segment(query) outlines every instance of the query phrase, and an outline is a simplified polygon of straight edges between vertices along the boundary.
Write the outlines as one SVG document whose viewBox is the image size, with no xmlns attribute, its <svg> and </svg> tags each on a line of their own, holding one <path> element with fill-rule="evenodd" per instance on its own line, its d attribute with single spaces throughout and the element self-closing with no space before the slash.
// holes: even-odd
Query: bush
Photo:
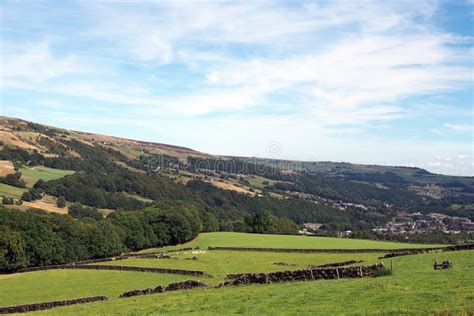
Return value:
<svg viewBox="0 0 474 316">
<path fill-rule="evenodd" d="M 58 198 L 56 202 L 57 206 L 61 208 L 64 208 L 66 205 L 66 199 L 65 201 L 64 196 L 63 198 L 62 196 Z"/>
<path fill-rule="evenodd" d="M 2 199 L 2 203 L 5 205 L 13 205 L 14 203 L 14 199 L 9 197 L 3 197 Z"/>
<path fill-rule="evenodd" d="M 22 179 L 21 181 L 21 173 L 17 172 L 13 174 L 9 174 L 4 177 L 0 177 L 0 182 L 3 183 L 13 186 L 21 188 L 23 188 L 25 187 L 25 183 Z"/>
<path fill-rule="evenodd" d="M 23 201 L 27 201 L 28 202 L 33 200 L 31 193 L 27 191 L 28 192 L 24 192 L 21 197 L 21 198 Z"/>
</svg>

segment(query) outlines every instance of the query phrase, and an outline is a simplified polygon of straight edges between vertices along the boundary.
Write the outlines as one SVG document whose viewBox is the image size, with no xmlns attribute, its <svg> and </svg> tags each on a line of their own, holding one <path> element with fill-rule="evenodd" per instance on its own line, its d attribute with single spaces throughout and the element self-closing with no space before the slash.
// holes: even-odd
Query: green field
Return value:
<svg viewBox="0 0 474 316">
<path fill-rule="evenodd" d="M 210 251 L 203 248 L 212 245 L 302 248 L 406 248 L 406 244 L 344 239 L 226 233 L 207 233 L 188 244 L 175 247 L 200 246 L 199 250 L 170 251 L 171 259 L 141 258 L 107 262 L 101 264 L 203 270 L 212 277 L 193 277 L 177 275 L 134 272 L 79 270 L 55 270 L 0 276 L 0 306 L 100 295 L 108 295 L 109 301 L 67 307 L 32 313 L 36 315 L 98 315 L 111 314 L 156 315 L 165 313 L 176 314 L 262 314 L 271 315 L 280 314 L 299 315 L 360 314 L 421 315 L 443 313 L 457 315 L 465 315 L 474 310 L 474 251 L 465 251 L 421 254 L 378 260 L 384 253 L 325 253 L 315 254 L 264 252 Z M 119 295 L 128 290 L 151 287 L 187 279 L 197 279 L 212 285 L 220 284 L 227 273 L 262 272 L 297 269 L 315 265 L 338 262 L 349 260 L 364 260 L 364 265 L 382 261 L 389 267 L 393 264 L 393 275 L 373 278 L 330 280 L 233 287 L 218 289 L 201 289 L 165 293 L 118 300 Z M 452 260 L 454 267 L 448 270 L 434 270 L 432 266 L 435 258 L 439 261 Z M 282 262 L 288 265 L 275 265 Z"/>
<path fill-rule="evenodd" d="M 69 175 L 76 173 L 74 171 L 66 170 L 55 169 L 42 166 L 37 166 L 30 168 L 24 167 L 20 169 L 21 175 L 22 173 L 22 178 L 25 182 L 27 187 L 31 187 L 35 184 L 37 180 L 41 179 L 47 181 L 58 179 L 63 177 Z"/>
<path fill-rule="evenodd" d="M 334 280 L 265 285 L 256 285 L 236 287 L 222 289 L 194 290 L 183 292 L 167 293 L 74 306 L 33 313 L 39 315 L 89 315 L 110 314 L 157 315 L 165 313 L 174 314 L 218 315 L 241 314 L 257 314 L 274 315 L 278 314 L 297 315 L 330 315 L 339 314 L 362 315 L 433 315 L 445 313 L 444 315 L 467 315 L 474 310 L 474 251 L 445 253 L 442 259 L 449 259 L 455 262 L 455 266 L 452 270 L 436 271 L 432 268 L 433 254 L 428 254 L 395 258 L 395 275 L 377 278 Z"/>
<path fill-rule="evenodd" d="M 443 245 L 414 244 L 367 240 L 361 240 L 342 238 L 316 237 L 303 236 L 277 235 L 253 234 L 229 232 L 221 232 L 217 233 L 206 233 L 200 234 L 198 238 L 180 247 L 169 247 L 165 249 L 170 249 L 184 247 L 199 247 L 203 249 L 211 246 L 216 247 L 220 246 L 235 247 L 276 248 L 327 249 L 389 249 L 412 248 L 435 247 Z M 154 249 L 148 249 L 142 252 L 153 252 L 159 250 L 156 248 Z"/>
<path fill-rule="evenodd" d="M 379 262 L 380 253 L 348 254 L 337 254 L 333 253 L 323 254 L 303 254 L 268 252 L 263 252 L 255 253 L 251 252 L 227 251 L 182 251 L 171 253 L 172 259 L 159 259 L 137 258 L 101 263 L 105 265 L 121 265 L 147 267 L 173 268 L 189 270 L 198 270 L 203 271 L 214 277 L 206 279 L 206 283 L 218 284 L 222 282 L 226 274 L 231 273 L 264 272 L 305 268 L 311 266 L 352 260 L 365 261 L 360 264 L 370 264 Z M 288 265 L 280 265 L 274 263 L 284 263 Z M 191 260 L 194 256 L 198 260 Z"/>
<path fill-rule="evenodd" d="M 24 188 L 19 188 L 2 183 L 0 183 L 0 196 L 3 196 L 17 198 L 19 199 L 24 192 L 28 190 Z"/>
<path fill-rule="evenodd" d="M 0 306 L 15 305 L 65 299 L 77 297 L 93 296 L 102 294 L 115 297 L 126 291 L 138 288 L 147 287 L 154 287 L 158 284 L 167 284 L 188 279 L 190 278 L 185 276 L 166 274 L 144 273 L 113 271 L 75 270 L 50 270 L 46 271 L 33 272 L 13 275 L 0 275 Z"/>
</svg>

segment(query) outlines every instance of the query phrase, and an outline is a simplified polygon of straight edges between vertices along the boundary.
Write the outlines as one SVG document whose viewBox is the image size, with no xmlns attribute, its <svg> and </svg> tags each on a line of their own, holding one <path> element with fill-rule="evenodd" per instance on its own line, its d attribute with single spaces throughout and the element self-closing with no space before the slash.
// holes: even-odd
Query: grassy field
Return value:
<svg viewBox="0 0 474 316">
<path fill-rule="evenodd" d="M 20 169 L 21 175 L 22 173 L 22 178 L 25 182 L 27 187 L 31 187 L 35 184 L 37 180 L 41 179 L 45 181 L 55 180 L 56 179 L 61 178 L 67 175 L 70 175 L 75 173 L 74 171 L 66 170 L 55 169 L 42 166 L 39 166 L 31 168 L 24 167 Z"/>
<path fill-rule="evenodd" d="M 24 188 L 19 188 L 12 186 L 6 184 L 0 183 L 0 196 L 12 197 L 15 198 L 19 199 L 24 192 L 28 190 Z"/>
<path fill-rule="evenodd" d="M 112 297 L 116 297 L 126 291 L 138 288 L 154 287 L 160 284 L 167 284 L 188 279 L 190 277 L 177 275 L 152 273 L 88 270 L 50 270 L 48 271 L 42 271 L 11 275 L 0 275 L 0 306 L 6 306 L 72 298 L 99 295 L 103 294 Z"/>
<path fill-rule="evenodd" d="M 112 314 L 155 315 L 166 313 L 173 314 L 204 314 L 209 315 L 250 314 L 254 315 L 258 314 L 273 315 L 277 314 L 298 315 L 332 315 L 337 314 L 366 315 L 376 314 L 393 315 L 433 315 L 445 313 L 444 315 L 465 315 L 474 312 L 474 251 L 465 251 L 440 254 L 426 254 L 394 258 L 394 275 L 376 278 L 330 280 L 324 281 L 286 283 L 280 284 L 243 286 L 222 289 L 194 290 L 184 292 L 166 293 L 126 299 L 113 299 L 103 302 L 61 308 L 35 313 L 37 315 L 98 315 Z M 454 261 L 454 268 L 450 270 L 433 271 L 432 264 L 435 256 L 440 260 L 448 259 Z M 251 254 L 255 258 L 261 254 Z"/>
<path fill-rule="evenodd" d="M 171 253 L 172 259 L 159 259 L 137 258 L 101 263 L 105 265 L 121 265 L 147 267 L 175 268 L 189 270 L 201 270 L 213 276 L 205 281 L 209 283 L 216 284 L 222 283 L 226 274 L 231 273 L 263 272 L 298 269 L 310 266 L 353 260 L 360 260 L 367 264 L 378 262 L 381 255 L 380 253 L 347 254 L 299 254 L 268 252 L 253 253 L 233 251 L 182 251 Z M 277 263 L 284 263 L 288 265 L 275 264 Z M 198 260 L 191 260 L 194 256 Z"/>
<path fill-rule="evenodd" d="M 225 232 L 200 234 L 198 238 L 184 245 L 186 247 L 199 247 L 202 249 L 212 246 L 243 247 L 268 248 L 294 248 L 309 249 L 313 248 L 328 249 L 390 249 L 411 248 L 436 247 L 441 245 L 415 244 L 380 241 L 351 239 L 343 238 L 314 237 L 302 236 L 274 235 L 256 234 Z M 160 249 L 155 248 L 148 249 L 142 252 L 153 252 Z M 168 247 L 163 249 L 170 249 L 184 247 L 180 246 L 178 247 Z"/>
<path fill-rule="evenodd" d="M 177 246 L 200 246 L 201 250 L 170 251 L 171 259 L 138 258 L 107 262 L 101 264 L 203 270 L 212 277 L 195 277 L 176 275 L 133 272 L 78 270 L 54 270 L 0 276 L 0 306 L 100 295 L 107 295 L 110 301 L 59 308 L 31 314 L 40 315 L 107 315 L 111 314 L 156 315 L 165 313 L 174 314 L 263 314 L 270 315 L 279 314 L 300 315 L 357 314 L 422 315 L 448 312 L 454 315 L 467 315 L 474 310 L 474 251 L 433 253 L 405 256 L 382 260 L 377 259 L 384 253 L 328 253 L 314 254 L 263 252 L 211 251 L 202 248 L 209 246 L 223 245 L 263 247 L 314 248 L 406 248 L 406 244 L 344 239 L 221 233 L 208 233 L 185 245 Z M 200 289 L 166 293 L 126 299 L 117 298 L 121 293 L 133 289 L 152 287 L 188 279 L 197 279 L 212 285 L 220 284 L 227 273 L 260 272 L 295 269 L 348 260 L 364 260 L 363 265 L 383 261 L 389 268 L 393 262 L 394 273 L 388 276 L 373 278 L 332 280 L 244 286 L 219 289 Z M 435 257 L 438 261 L 451 260 L 454 264 L 453 269 L 437 271 L 432 268 Z M 286 263 L 281 266 L 274 263 Z"/>
</svg>

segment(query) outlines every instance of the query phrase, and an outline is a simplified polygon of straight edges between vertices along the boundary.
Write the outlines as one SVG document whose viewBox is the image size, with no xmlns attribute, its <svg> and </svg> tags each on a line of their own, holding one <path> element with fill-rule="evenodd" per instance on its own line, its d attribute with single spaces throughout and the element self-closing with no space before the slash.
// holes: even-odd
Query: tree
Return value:
<svg viewBox="0 0 474 316">
<path fill-rule="evenodd" d="M 30 192 L 27 191 L 22 194 L 21 199 L 24 201 L 28 201 L 26 202 L 32 201 L 32 196 Z"/>
<path fill-rule="evenodd" d="M 283 234 L 297 234 L 298 232 L 298 226 L 292 221 L 285 217 L 274 217 L 273 230 L 274 233 Z"/>
<path fill-rule="evenodd" d="M 61 197 L 58 198 L 56 202 L 57 206 L 61 208 L 64 208 L 66 206 L 66 202 L 65 198 L 61 196 Z"/>
<path fill-rule="evenodd" d="M 12 230 L 4 226 L 0 226 L 0 270 L 10 270 L 20 268 L 27 266 L 27 259 L 25 247 L 25 243 L 20 233 Z"/>
<path fill-rule="evenodd" d="M 3 197 L 2 199 L 2 203 L 5 205 L 13 205 L 14 203 L 14 199 L 10 197 Z"/>
<path fill-rule="evenodd" d="M 42 179 L 38 179 L 40 180 L 37 180 L 33 187 L 37 189 L 41 189 L 42 190 L 46 189 L 46 182 Z"/>
<path fill-rule="evenodd" d="M 247 217 L 246 222 L 247 220 L 247 223 L 250 228 L 251 232 L 256 233 L 269 233 L 273 232 L 273 219 L 271 215 L 268 211 L 264 210 L 258 210 L 253 216 Z"/>
<path fill-rule="evenodd" d="M 202 213 L 203 231 L 206 232 L 212 232 L 219 231 L 219 227 L 220 227 L 218 218 L 213 214 L 211 213 L 204 213 L 203 215 Z"/>
</svg>

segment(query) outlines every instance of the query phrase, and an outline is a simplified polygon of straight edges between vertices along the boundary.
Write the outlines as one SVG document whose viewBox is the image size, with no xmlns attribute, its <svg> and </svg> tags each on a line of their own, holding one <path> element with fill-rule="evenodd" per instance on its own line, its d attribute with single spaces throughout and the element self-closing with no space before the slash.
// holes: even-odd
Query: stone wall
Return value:
<svg viewBox="0 0 474 316">
<path fill-rule="evenodd" d="M 333 263 L 325 264 L 312 267 L 310 268 L 319 268 L 336 267 L 340 267 L 354 264 L 357 263 L 361 263 L 365 261 L 359 260 L 348 260 L 348 261 Z"/>
<path fill-rule="evenodd" d="M 121 294 L 119 298 L 124 298 L 151 294 L 162 293 L 168 291 L 172 291 L 185 290 L 197 288 L 206 288 L 210 286 L 199 281 L 190 280 L 174 283 L 169 284 L 166 288 L 160 285 L 155 288 L 139 289 L 126 292 Z"/>
<path fill-rule="evenodd" d="M 74 299 L 59 301 L 55 301 L 39 303 L 31 304 L 21 305 L 6 307 L 0 307 L 0 314 L 23 313 L 49 309 L 57 307 L 72 305 L 78 304 L 82 304 L 94 302 L 107 300 L 107 296 L 93 296 L 95 297 L 90 297 Z"/>
<path fill-rule="evenodd" d="M 387 254 L 382 257 L 379 257 L 379 259 L 390 258 L 401 256 L 417 254 L 434 252 L 439 251 L 447 252 L 452 251 L 473 250 L 474 248 L 474 243 L 469 243 L 471 244 L 465 244 L 449 246 L 441 248 L 437 248 L 431 249 L 433 248 L 411 249 L 406 251 L 396 252 L 391 252 Z"/>
<path fill-rule="evenodd" d="M 254 248 L 232 247 L 210 247 L 207 249 L 212 250 L 239 251 L 262 252 L 274 252 L 297 253 L 371 253 L 378 252 L 382 253 L 393 252 L 397 252 L 412 251 L 413 249 L 376 249 L 302 249 L 280 248 Z M 437 248 L 422 248 L 420 249 L 426 251 L 431 250 L 441 250 L 445 248 L 439 247 Z"/>
<path fill-rule="evenodd" d="M 354 278 L 363 277 L 376 276 L 385 269 L 383 263 L 377 263 L 379 264 L 352 267 L 332 268 L 314 268 L 298 270 L 282 271 L 263 273 L 228 274 L 226 277 L 228 281 L 224 282 L 222 286 L 240 285 L 249 284 L 262 284 L 282 282 L 301 281 L 324 279 Z"/>
<path fill-rule="evenodd" d="M 470 244 L 465 244 L 441 247 L 412 248 L 388 249 L 303 249 L 281 248 L 261 248 L 239 247 L 208 247 L 208 250 L 242 251 L 261 252 L 276 252 L 299 253 L 375 253 L 373 252 L 387 253 L 388 257 L 400 255 L 415 254 L 436 251 L 451 251 L 470 250 L 474 249 L 474 243 L 468 243 Z"/>
<path fill-rule="evenodd" d="M 33 267 L 21 269 L 17 272 L 28 272 L 48 270 L 61 269 L 80 269 L 103 270 L 125 271 L 138 272 L 160 273 L 177 274 L 184 275 L 203 276 L 207 275 L 203 271 L 189 270 L 172 269 L 160 268 L 142 267 L 126 266 L 119 266 L 97 265 L 87 265 L 77 264 L 75 265 L 55 265 L 49 266 Z"/>
</svg>

